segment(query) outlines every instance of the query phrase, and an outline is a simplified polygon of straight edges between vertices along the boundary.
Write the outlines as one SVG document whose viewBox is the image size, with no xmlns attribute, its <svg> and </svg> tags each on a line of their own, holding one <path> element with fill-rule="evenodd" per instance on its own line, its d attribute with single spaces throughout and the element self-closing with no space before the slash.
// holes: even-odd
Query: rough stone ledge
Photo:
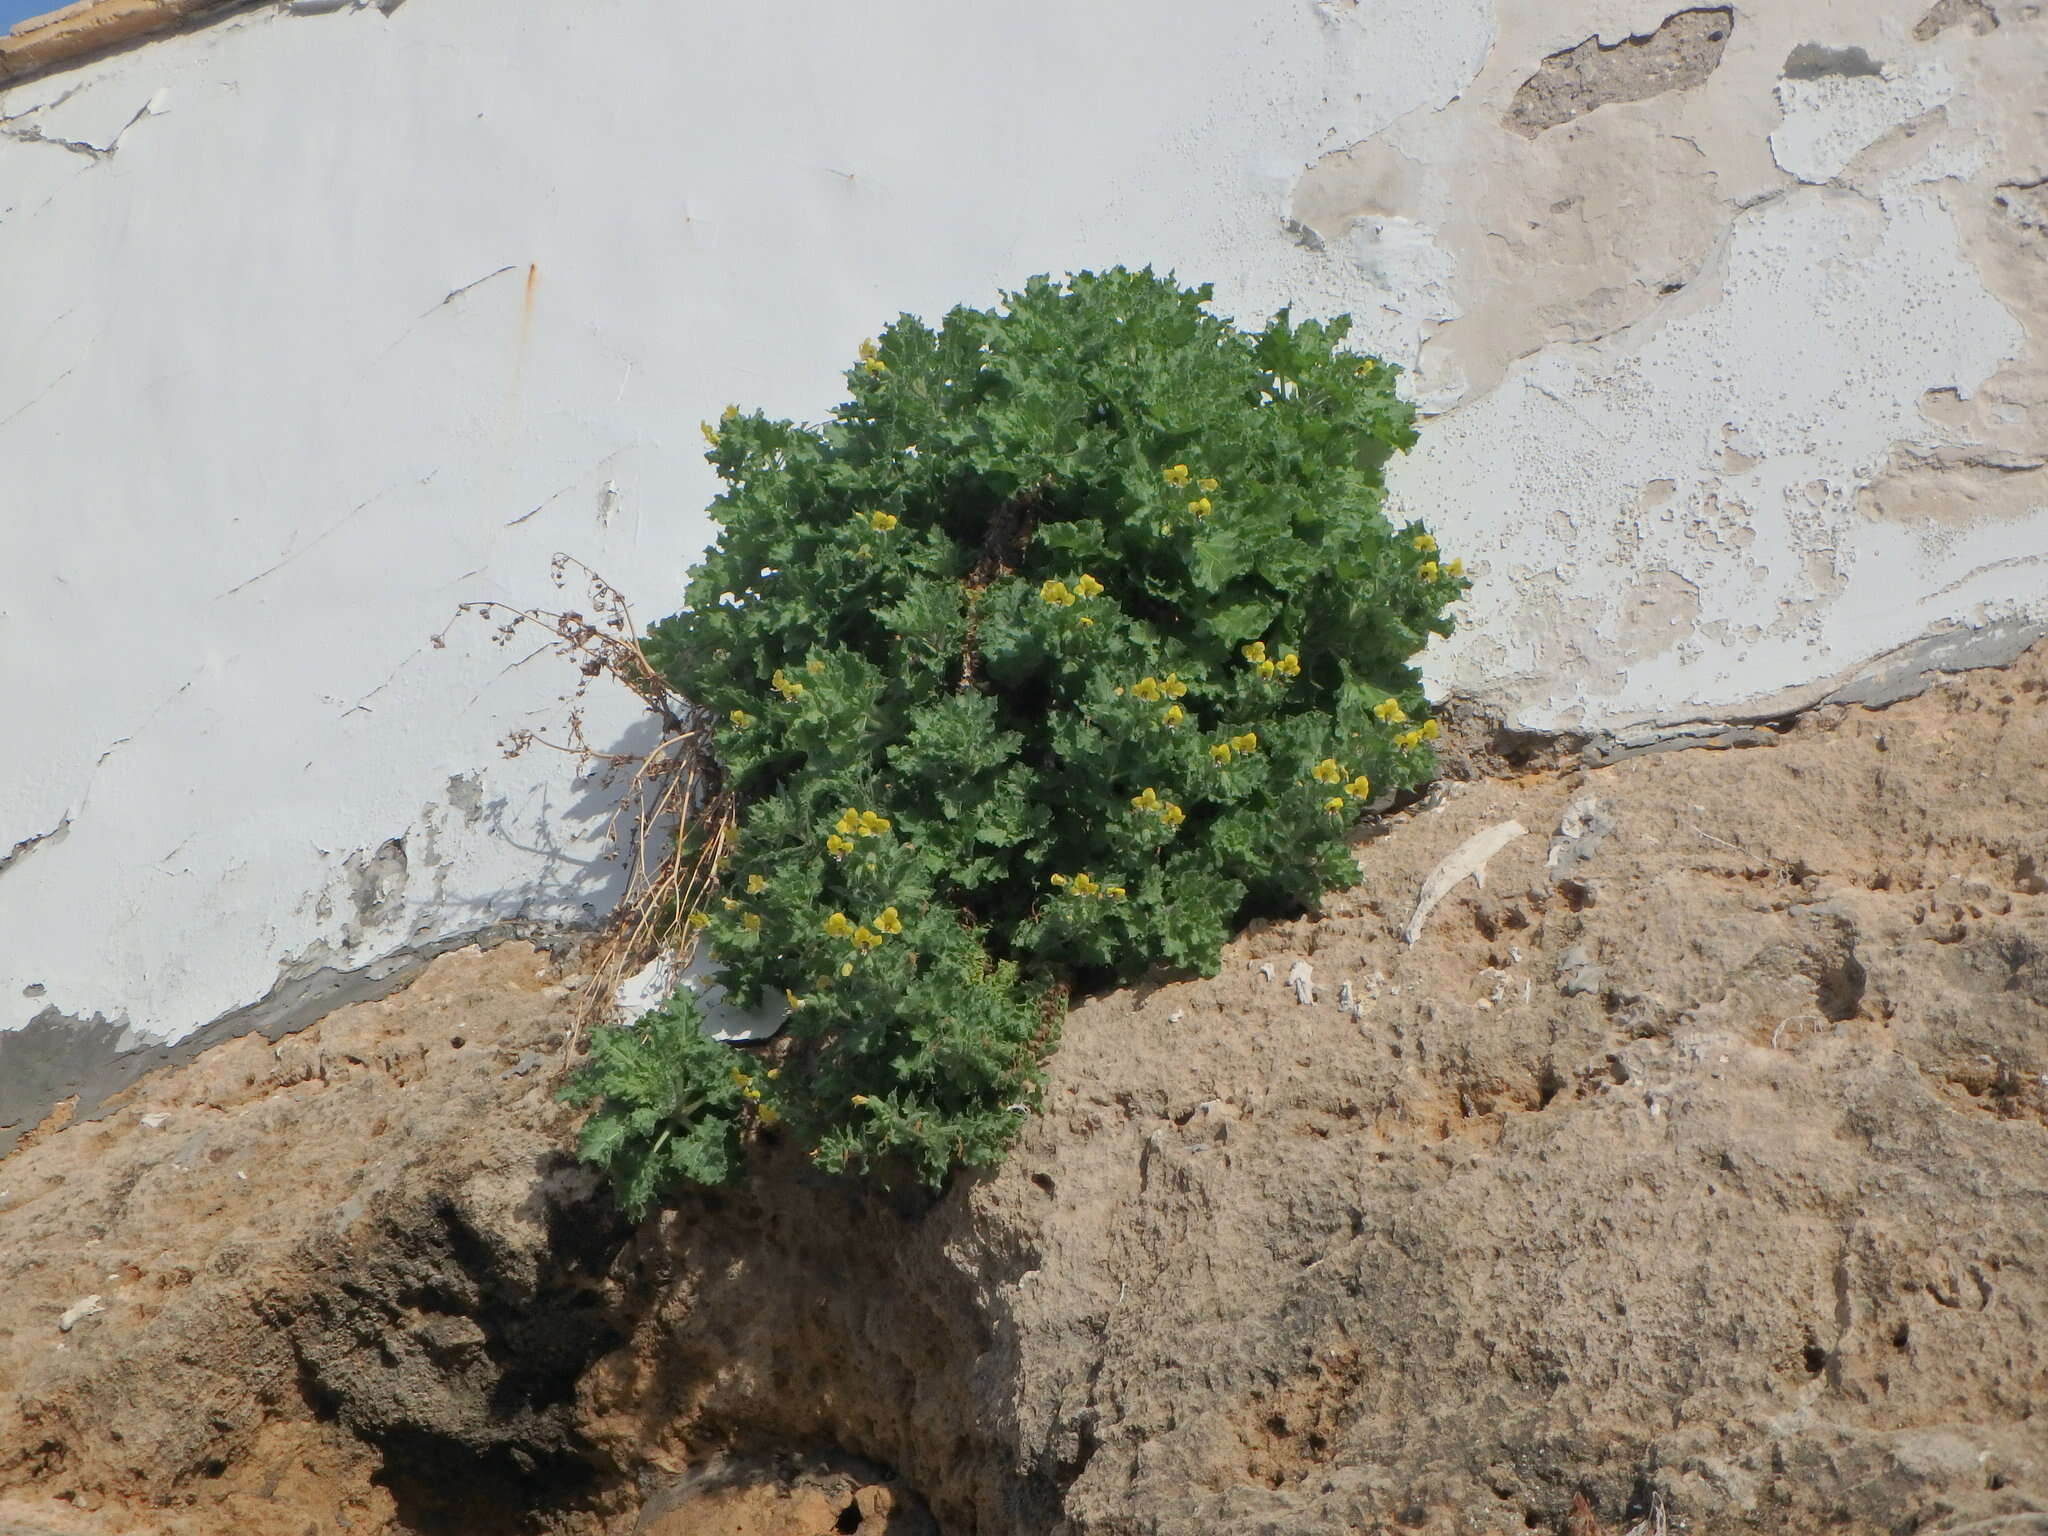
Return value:
<svg viewBox="0 0 2048 1536">
<path fill-rule="evenodd" d="M 0 87 L 87 60 L 149 36 L 208 21 L 231 12 L 250 9 L 253 0 L 82 0 L 18 23 L 0 41 Z"/>
<path fill-rule="evenodd" d="M 274 1042 L 312 1026 L 340 1008 L 385 998 L 407 987 L 436 957 L 471 946 L 487 949 L 508 941 L 521 941 L 559 953 L 588 939 L 587 930 L 508 919 L 403 949 L 356 968 L 289 967 L 269 993 L 172 1042 L 134 1043 L 127 1025 L 96 1015 L 82 1020 L 48 1007 L 23 1029 L 0 1035 L 0 1158 L 65 1099 L 74 1099 L 66 1124 L 95 1119 L 108 1112 L 108 1101 L 147 1073 L 192 1061 L 216 1044 L 255 1032 Z"/>
</svg>

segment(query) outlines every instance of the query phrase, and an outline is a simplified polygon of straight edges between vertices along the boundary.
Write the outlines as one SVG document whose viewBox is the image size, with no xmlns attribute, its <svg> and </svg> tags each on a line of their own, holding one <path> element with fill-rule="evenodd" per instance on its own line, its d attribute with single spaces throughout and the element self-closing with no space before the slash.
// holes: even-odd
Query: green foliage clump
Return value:
<svg viewBox="0 0 2048 1536">
<path fill-rule="evenodd" d="M 732 1051 L 671 1042 L 689 1015 L 680 1002 L 646 1020 L 647 1045 L 604 1044 L 575 1091 L 607 1099 L 585 1140 L 641 1205 L 664 1180 L 729 1177 L 746 1121 L 781 1122 L 825 1168 L 907 1165 L 928 1181 L 998 1160 L 1036 1096 L 1069 988 L 1131 978 L 1155 963 L 1213 974 L 1225 939 L 1251 914 L 1302 911 L 1357 877 L 1347 833 L 1369 799 L 1428 779 L 1434 729 L 1410 661 L 1468 585 L 1419 524 L 1389 522 L 1381 469 L 1415 437 L 1390 365 L 1342 349 L 1348 319 L 1241 330 L 1203 310 L 1211 292 L 1122 269 L 1030 283 L 995 310 L 954 309 L 936 331 L 906 315 L 846 375 L 851 396 L 822 427 L 732 411 L 706 435 L 726 491 L 713 506 L 723 535 L 689 583 L 686 609 L 653 627 L 645 651 L 670 682 L 719 721 L 716 752 L 741 811 L 718 902 L 702 917 L 729 990 L 743 1004 L 786 999 L 789 1043 L 775 1073 L 748 1077 Z M 675 1085 L 628 1077 L 659 1056 Z"/>
</svg>

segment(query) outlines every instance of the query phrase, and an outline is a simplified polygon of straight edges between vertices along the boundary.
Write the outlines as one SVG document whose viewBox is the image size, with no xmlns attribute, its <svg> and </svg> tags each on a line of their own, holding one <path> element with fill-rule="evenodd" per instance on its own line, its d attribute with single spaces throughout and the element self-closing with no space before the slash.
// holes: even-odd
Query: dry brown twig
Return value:
<svg viewBox="0 0 2048 1536">
<path fill-rule="evenodd" d="M 494 643 L 506 647 L 532 625 L 553 637 L 544 647 L 572 662 L 581 676 L 568 696 L 566 740 L 553 741 L 528 728 L 516 729 L 500 742 L 509 758 L 537 746 L 567 753 L 608 773 L 631 772 L 607 824 L 605 837 L 626 866 L 626 890 L 587 952 L 586 981 L 576 999 L 561 1058 L 566 1067 L 583 1037 L 608 1014 L 612 998 L 625 979 L 664 955 L 680 970 L 690 962 L 696 934 L 690 918 L 705 909 L 718 889 L 718 870 L 735 825 L 734 807 L 711 751 L 711 721 L 707 714 L 676 694 L 646 655 L 624 594 L 581 561 L 558 552 L 550 564 L 551 580 L 564 591 L 574 577 L 585 583 L 588 610 L 525 608 L 497 601 L 463 603 L 457 617 L 473 616 L 495 624 Z M 659 742 L 644 755 L 599 752 L 586 741 L 579 702 L 598 677 L 610 677 L 640 698 L 662 727 Z M 445 629 L 432 643 L 444 645 Z"/>
</svg>

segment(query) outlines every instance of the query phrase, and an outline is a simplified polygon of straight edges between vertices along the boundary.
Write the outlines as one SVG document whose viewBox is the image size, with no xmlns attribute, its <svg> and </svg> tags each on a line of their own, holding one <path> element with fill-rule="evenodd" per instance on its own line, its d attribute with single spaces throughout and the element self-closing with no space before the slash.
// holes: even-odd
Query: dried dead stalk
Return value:
<svg viewBox="0 0 2048 1536">
<path fill-rule="evenodd" d="M 564 740 L 556 741 L 521 727 L 500 742 L 509 758 L 536 747 L 568 753 L 586 765 L 601 765 L 608 785 L 623 773 L 628 779 L 606 826 L 606 837 L 626 871 L 625 891 L 586 953 L 586 983 L 577 995 L 562 1053 L 565 1066 L 590 1028 L 605 1020 L 619 985 L 652 961 L 667 956 L 678 971 L 690 961 L 698 928 L 690 920 L 709 905 L 735 821 L 733 802 L 711 750 L 711 717 L 676 693 L 645 654 L 630 606 L 622 592 L 580 561 L 559 552 L 549 566 L 553 585 L 566 591 L 572 579 L 584 583 L 587 609 L 524 608 L 501 602 L 462 603 L 457 611 L 495 624 L 494 643 L 506 648 L 533 626 L 551 637 L 540 646 L 572 662 L 580 676 L 569 696 Z M 645 755 L 599 752 L 585 738 L 580 702 L 593 680 L 606 676 L 635 694 L 660 724 L 661 738 Z"/>
</svg>

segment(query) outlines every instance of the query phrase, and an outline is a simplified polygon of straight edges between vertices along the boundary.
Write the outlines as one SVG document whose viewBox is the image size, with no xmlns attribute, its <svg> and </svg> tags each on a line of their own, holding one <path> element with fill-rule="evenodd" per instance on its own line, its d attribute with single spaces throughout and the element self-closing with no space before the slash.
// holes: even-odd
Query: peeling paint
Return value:
<svg viewBox="0 0 2048 1536">
<path fill-rule="evenodd" d="M 1840 176 L 1857 153 L 1879 142 L 1889 133 L 1950 99 L 1955 87 L 1947 69 L 1937 61 L 1891 78 L 1872 70 L 1837 68 L 1792 75 L 1789 71 L 1776 90 L 1785 122 L 1771 137 L 1772 156 L 1783 170 L 1809 183 L 1826 183 Z"/>
</svg>

